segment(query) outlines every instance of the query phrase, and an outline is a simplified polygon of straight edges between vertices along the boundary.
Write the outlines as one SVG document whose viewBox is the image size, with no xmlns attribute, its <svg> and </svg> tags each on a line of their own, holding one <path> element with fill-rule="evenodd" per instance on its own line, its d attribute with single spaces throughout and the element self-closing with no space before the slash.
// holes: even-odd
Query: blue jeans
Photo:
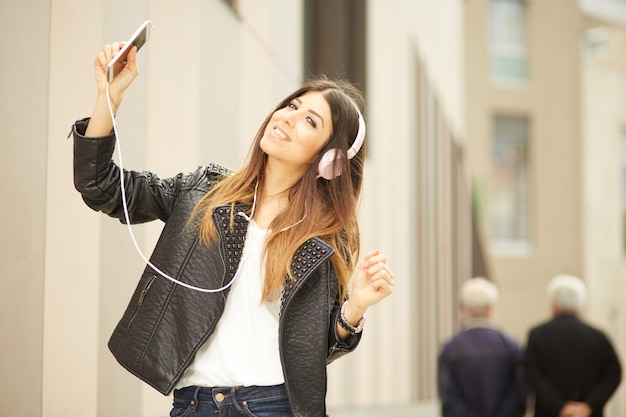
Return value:
<svg viewBox="0 0 626 417">
<path fill-rule="evenodd" d="M 290 406 L 284 384 L 274 386 L 226 387 L 203 387 L 191 386 L 174 391 L 173 407 L 170 413 L 170 417 L 239 417 L 243 416 L 254 417 L 292 417 Z"/>
</svg>

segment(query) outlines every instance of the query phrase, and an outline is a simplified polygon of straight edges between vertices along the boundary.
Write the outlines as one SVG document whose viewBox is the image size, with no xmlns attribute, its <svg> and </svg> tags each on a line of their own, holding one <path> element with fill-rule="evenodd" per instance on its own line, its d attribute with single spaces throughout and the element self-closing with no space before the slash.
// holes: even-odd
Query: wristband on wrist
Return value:
<svg viewBox="0 0 626 417">
<path fill-rule="evenodd" d="M 345 318 L 344 313 L 345 307 L 348 301 L 345 301 L 342 306 L 339 313 L 338 317 L 338 321 L 341 327 L 353 336 L 362 332 L 365 321 L 365 313 L 360 320 L 356 327 L 349 324 Z"/>
</svg>

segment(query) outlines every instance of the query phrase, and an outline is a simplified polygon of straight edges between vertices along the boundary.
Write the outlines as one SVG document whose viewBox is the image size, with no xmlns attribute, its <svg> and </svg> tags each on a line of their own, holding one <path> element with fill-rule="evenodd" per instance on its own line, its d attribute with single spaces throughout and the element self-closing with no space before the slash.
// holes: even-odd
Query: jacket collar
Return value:
<svg viewBox="0 0 626 417">
<path fill-rule="evenodd" d="M 237 270 L 241 258 L 249 223 L 245 217 L 240 215 L 233 216 L 233 228 L 230 227 L 231 215 L 231 205 L 224 205 L 213 208 L 213 221 L 220 237 L 220 245 L 226 269 L 225 282 L 231 281 Z M 295 281 L 287 280 L 285 288 L 285 296 L 293 287 L 297 287 L 299 282 L 304 280 L 323 262 L 335 253 L 331 246 L 316 236 L 303 243 L 296 252 L 291 265 Z M 250 205 L 242 204 L 236 204 L 234 208 L 235 213 L 245 213 L 250 209 Z"/>
<path fill-rule="evenodd" d="M 230 227 L 231 215 L 231 205 L 217 206 L 213 211 L 213 220 L 220 239 L 220 249 L 225 265 L 225 282 L 232 280 L 238 268 L 244 245 L 247 232 L 248 222 L 243 216 L 237 215 L 233 216 L 233 227 Z M 240 212 L 244 213 L 249 210 L 250 205 L 235 205 L 236 214 Z"/>
<path fill-rule="evenodd" d="M 462 329 L 465 330 L 476 328 L 490 328 L 494 329 L 495 325 L 491 319 L 487 317 L 473 317 L 471 318 L 465 318 L 462 322 Z"/>
</svg>

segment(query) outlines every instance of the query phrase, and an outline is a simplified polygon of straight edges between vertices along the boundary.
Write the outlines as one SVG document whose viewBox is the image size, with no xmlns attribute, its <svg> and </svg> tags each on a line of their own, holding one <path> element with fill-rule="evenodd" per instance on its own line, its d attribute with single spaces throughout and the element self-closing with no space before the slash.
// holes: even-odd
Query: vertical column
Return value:
<svg viewBox="0 0 626 417">
<path fill-rule="evenodd" d="M 4 336 L 0 352 L 0 404 L 4 415 L 37 416 L 41 409 L 42 345 L 43 313 L 42 301 L 44 280 L 45 194 L 47 113 L 48 57 L 47 48 L 49 1 L 31 1 L 26 8 L 22 2 L 2 2 L 0 9 L 0 53 L 3 65 L 0 81 L 0 121 L 3 134 L 0 162 L 3 171 L 0 192 L 3 197 L 0 220 L 0 251 L 2 255 L 0 266 L 0 333 Z"/>
<path fill-rule="evenodd" d="M 90 64 L 101 41 L 102 16 L 101 3 L 61 0 L 51 2 L 49 41 L 48 137 L 46 186 L 45 265 L 42 388 L 42 416 L 77 415 L 87 417 L 96 415 L 97 397 L 98 314 L 99 268 L 99 232 L 97 216 L 87 210 L 73 186 L 72 171 L 72 140 L 65 140 L 73 120 L 89 114 L 94 101 L 95 88 Z"/>
</svg>

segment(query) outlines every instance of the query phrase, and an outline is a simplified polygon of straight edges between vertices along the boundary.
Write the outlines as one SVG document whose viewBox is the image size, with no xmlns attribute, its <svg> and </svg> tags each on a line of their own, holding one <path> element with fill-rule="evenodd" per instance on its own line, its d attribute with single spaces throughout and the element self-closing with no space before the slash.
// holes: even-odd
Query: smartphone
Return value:
<svg viewBox="0 0 626 417">
<path fill-rule="evenodd" d="M 119 62 L 125 63 L 128 53 L 133 46 L 136 46 L 138 51 L 148 40 L 152 29 L 152 24 L 150 20 L 146 20 L 143 24 L 140 25 L 130 38 L 108 64 L 106 70 L 108 82 L 112 83 L 119 70 L 116 71 L 115 64 Z"/>
</svg>

